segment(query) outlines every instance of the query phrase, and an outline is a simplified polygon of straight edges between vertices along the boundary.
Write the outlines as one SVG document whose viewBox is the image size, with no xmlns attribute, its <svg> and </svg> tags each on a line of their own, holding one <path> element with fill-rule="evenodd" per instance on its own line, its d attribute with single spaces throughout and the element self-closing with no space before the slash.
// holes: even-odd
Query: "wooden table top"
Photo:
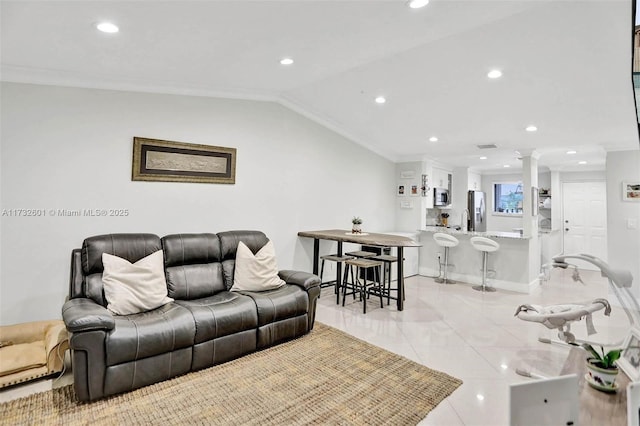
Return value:
<svg viewBox="0 0 640 426">
<path fill-rule="evenodd" d="M 320 239 L 356 243 L 365 245 L 389 247 L 419 247 L 423 245 L 407 237 L 388 234 L 374 233 L 352 234 L 350 230 L 332 229 L 330 230 L 308 231 L 302 231 L 298 232 L 298 236 Z"/>
<path fill-rule="evenodd" d="M 591 425 L 626 426 L 627 422 L 626 389 L 630 379 L 620 370 L 616 380 L 618 387 L 617 393 L 606 393 L 592 388 L 586 381 L 584 377 L 586 373 L 585 359 L 587 358 L 587 352 L 581 348 L 577 347 L 572 347 L 570 351 L 561 373 L 562 375 L 571 374 L 578 374 L 579 382 L 579 403 L 580 405 L 579 424 L 583 426 Z"/>
</svg>

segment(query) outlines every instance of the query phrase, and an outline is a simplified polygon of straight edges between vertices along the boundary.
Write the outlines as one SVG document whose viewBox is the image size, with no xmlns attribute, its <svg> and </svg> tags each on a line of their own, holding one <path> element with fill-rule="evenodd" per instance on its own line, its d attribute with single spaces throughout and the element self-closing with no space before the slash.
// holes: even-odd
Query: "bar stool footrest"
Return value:
<svg viewBox="0 0 640 426">
<path fill-rule="evenodd" d="M 483 292 L 494 292 L 497 290 L 493 287 L 479 285 L 478 285 L 471 287 L 475 290 Z"/>
</svg>

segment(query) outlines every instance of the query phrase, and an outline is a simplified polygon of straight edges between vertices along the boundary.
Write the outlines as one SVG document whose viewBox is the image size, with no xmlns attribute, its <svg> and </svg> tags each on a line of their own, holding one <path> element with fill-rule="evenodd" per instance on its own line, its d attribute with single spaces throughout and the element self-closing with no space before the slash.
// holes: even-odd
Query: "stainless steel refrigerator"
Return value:
<svg viewBox="0 0 640 426">
<path fill-rule="evenodd" d="M 486 197 L 484 192 L 480 191 L 468 191 L 468 209 L 469 215 L 468 230 L 473 231 L 482 232 L 486 231 Z"/>
</svg>

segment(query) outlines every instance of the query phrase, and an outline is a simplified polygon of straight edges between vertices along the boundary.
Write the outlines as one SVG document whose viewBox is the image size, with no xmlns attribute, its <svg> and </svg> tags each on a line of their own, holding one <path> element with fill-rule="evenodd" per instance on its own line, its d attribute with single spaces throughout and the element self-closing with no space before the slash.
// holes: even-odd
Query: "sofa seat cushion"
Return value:
<svg viewBox="0 0 640 426">
<path fill-rule="evenodd" d="M 39 367 L 46 366 L 47 358 L 44 341 L 36 341 L 36 342 L 16 344 L 5 346 L 0 349 L 0 376 L 3 376 Z"/>
<path fill-rule="evenodd" d="M 258 313 L 258 326 L 261 326 L 308 313 L 309 305 L 309 299 L 306 291 L 295 285 L 286 285 L 277 289 L 260 292 L 248 292 L 244 291 L 240 293 L 250 297 L 254 300 Z"/>
<path fill-rule="evenodd" d="M 109 366 L 137 360 L 191 346 L 194 344 L 195 326 L 191 313 L 186 309 L 172 302 L 150 311 L 126 316 L 114 316 L 115 328 L 107 335 L 105 343 L 106 361 Z"/>
<path fill-rule="evenodd" d="M 179 300 L 175 302 L 191 311 L 196 326 L 195 344 L 240 332 L 257 328 L 258 323 L 256 307 L 251 298 L 234 292 L 223 291 L 211 296 L 193 300 Z"/>
</svg>

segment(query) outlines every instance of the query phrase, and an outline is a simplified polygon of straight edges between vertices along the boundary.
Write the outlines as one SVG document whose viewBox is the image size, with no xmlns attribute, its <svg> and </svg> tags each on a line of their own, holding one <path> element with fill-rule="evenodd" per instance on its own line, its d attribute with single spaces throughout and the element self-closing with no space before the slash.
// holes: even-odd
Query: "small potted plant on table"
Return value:
<svg viewBox="0 0 640 426">
<path fill-rule="evenodd" d="M 362 233 L 361 226 L 362 222 L 363 222 L 361 218 L 356 216 L 357 217 L 353 217 L 352 222 L 352 233 L 354 234 L 358 234 Z"/>
<path fill-rule="evenodd" d="M 615 349 L 608 351 L 605 355 L 604 348 L 600 345 L 600 352 L 596 351 L 593 346 L 587 343 L 583 343 L 582 347 L 588 351 L 590 355 L 586 360 L 587 372 L 586 380 L 593 388 L 606 392 L 614 392 L 618 389 L 615 381 L 619 370 L 615 362 L 620 358 L 622 349 Z"/>
</svg>

